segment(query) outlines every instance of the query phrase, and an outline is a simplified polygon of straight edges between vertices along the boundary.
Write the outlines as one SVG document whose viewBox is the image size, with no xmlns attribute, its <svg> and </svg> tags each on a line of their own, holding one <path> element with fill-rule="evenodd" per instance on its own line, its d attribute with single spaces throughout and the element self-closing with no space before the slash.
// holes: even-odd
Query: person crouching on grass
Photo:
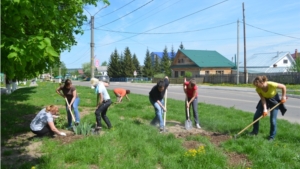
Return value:
<svg viewBox="0 0 300 169">
<path fill-rule="evenodd" d="M 93 78 L 91 80 L 91 84 L 94 88 L 97 95 L 97 104 L 95 112 L 96 120 L 96 125 L 95 129 L 97 130 L 101 130 L 102 129 L 101 118 L 102 117 L 108 128 L 108 129 L 112 128 L 112 126 L 108 117 L 106 116 L 108 108 L 112 103 L 109 95 L 106 88 L 107 86 L 108 88 L 109 84 L 98 80 L 99 79 Z"/>
<path fill-rule="evenodd" d="M 155 116 L 153 120 L 152 120 L 150 124 L 153 125 L 157 125 L 155 124 L 159 123 L 160 129 L 160 131 L 163 131 L 164 127 L 163 117 L 163 113 L 167 110 L 166 109 L 164 106 L 164 101 L 163 99 L 166 91 L 169 85 L 169 80 L 167 76 L 163 79 L 165 80 L 160 80 L 151 90 L 149 93 L 149 98 L 150 102 L 154 108 L 155 112 Z"/>
<path fill-rule="evenodd" d="M 117 98 L 117 103 L 121 103 L 124 96 L 130 101 L 129 96 L 128 98 L 128 94 L 130 94 L 130 90 L 126 90 L 121 88 L 115 88 L 113 91 Z"/>
<path fill-rule="evenodd" d="M 196 128 L 200 129 L 201 128 L 199 124 L 198 111 L 198 88 L 196 82 L 196 80 L 192 78 L 188 81 L 187 82 L 185 78 L 183 86 L 185 94 L 187 99 L 185 104 L 186 106 L 186 107 L 185 111 L 190 110 L 190 106 L 192 105 L 193 109 L 193 113 L 194 119 L 196 126 Z M 187 113 L 186 111 L 186 120 L 188 120 Z"/>
<path fill-rule="evenodd" d="M 256 111 L 254 115 L 253 122 L 261 116 L 267 116 L 268 112 L 267 108 L 273 108 L 276 104 L 281 103 L 280 105 L 272 110 L 270 114 L 270 134 L 268 138 L 269 141 L 271 141 L 275 138 L 276 132 L 276 123 L 278 111 L 279 109 L 281 112 L 283 116 L 287 110 L 284 105 L 286 101 L 286 86 L 282 84 L 274 82 L 268 81 L 267 77 L 265 76 L 258 76 L 254 79 L 253 84 L 256 88 L 256 92 L 257 92 L 260 98 L 260 99 L 256 107 Z M 259 130 L 259 121 L 258 121 L 253 125 L 253 129 L 250 135 L 257 135 Z M 278 88 L 282 90 L 282 93 L 281 100 L 276 90 Z"/>
<path fill-rule="evenodd" d="M 65 136 L 67 135 L 63 132 L 60 132 L 55 126 L 54 122 L 54 118 L 55 118 L 59 117 L 57 116 L 56 115 L 58 111 L 58 107 L 53 105 L 51 105 L 44 108 L 35 116 L 30 125 L 30 127 L 31 131 L 39 137 L 46 136 L 44 135 L 50 134 L 50 136 L 54 136 L 54 134 L 56 134 L 61 136 Z"/>
</svg>

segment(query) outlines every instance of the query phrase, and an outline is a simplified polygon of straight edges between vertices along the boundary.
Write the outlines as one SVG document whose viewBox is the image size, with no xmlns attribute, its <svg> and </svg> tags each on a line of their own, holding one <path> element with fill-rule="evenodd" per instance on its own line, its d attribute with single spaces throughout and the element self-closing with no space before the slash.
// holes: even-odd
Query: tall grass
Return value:
<svg viewBox="0 0 300 169">
<path fill-rule="evenodd" d="M 124 100 L 121 104 L 112 104 L 107 113 L 114 128 L 108 130 L 103 122 L 103 130 L 101 135 L 90 135 L 65 145 L 52 139 L 44 139 L 42 149 L 43 155 L 35 165 L 35 168 L 51 169 L 62 168 L 86 169 L 91 168 L 134 168 L 172 168 L 218 168 L 222 169 L 227 168 L 246 168 L 243 164 L 232 166 L 227 162 L 229 158 L 225 152 L 234 152 L 246 155 L 252 164 L 251 168 L 268 168 L 272 169 L 291 168 L 300 168 L 300 124 L 292 124 L 284 120 L 277 119 L 278 133 L 274 142 L 267 141 L 267 137 L 269 132 L 269 118 L 263 118 L 260 122 L 260 131 L 259 135 L 255 137 L 251 137 L 246 134 L 250 129 L 239 136 L 236 140 L 230 139 L 221 143 L 220 147 L 216 147 L 208 138 L 200 135 L 195 135 L 185 138 L 176 138 L 172 133 L 160 134 L 157 128 L 149 125 L 150 122 L 154 116 L 154 111 L 146 95 L 130 94 L 131 101 Z M 64 99 L 54 92 L 58 84 L 48 83 L 39 83 L 39 87 L 31 87 L 19 89 L 10 95 L 3 95 L 1 101 L 1 126 L 2 145 L 5 145 L 5 141 L 18 133 L 29 132 L 29 123 L 37 112 L 43 107 L 49 104 L 55 104 L 60 106 L 60 112 L 61 116 L 66 116 Z M 237 133 L 246 126 L 252 122 L 253 114 L 236 109 L 200 103 L 199 108 L 200 123 L 203 130 L 232 135 Z M 184 124 L 185 118 L 183 101 L 168 99 L 168 107 L 167 120 L 175 120 Z M 77 90 L 81 101 L 79 106 L 81 110 L 84 108 L 95 109 L 95 97 L 94 91 L 89 88 L 77 86 Z M 193 140 L 199 142 L 203 147 L 199 152 L 193 154 L 194 150 L 188 150 L 184 148 L 182 144 L 188 140 Z M 81 123 L 95 123 L 95 116 L 93 110 L 81 119 Z M 25 162 L 20 168 L 27 168 L 33 163 Z M 113 101 L 115 99 L 112 91 L 108 91 Z M 8 168 L 8 167 L 1 164 L 1 168 Z"/>
</svg>

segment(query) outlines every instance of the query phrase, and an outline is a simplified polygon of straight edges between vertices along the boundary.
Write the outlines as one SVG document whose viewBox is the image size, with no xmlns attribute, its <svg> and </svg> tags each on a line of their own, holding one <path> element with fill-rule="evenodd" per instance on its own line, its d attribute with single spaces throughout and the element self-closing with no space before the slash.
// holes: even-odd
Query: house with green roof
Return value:
<svg viewBox="0 0 300 169">
<path fill-rule="evenodd" d="M 192 76 L 195 77 L 199 77 L 200 75 L 215 74 L 230 74 L 232 73 L 232 69 L 235 68 L 235 64 L 222 55 L 216 51 L 202 50 L 195 50 L 179 49 L 171 65 L 172 75 L 172 77 L 176 77 L 185 76 L 185 72 L 192 72 Z"/>
</svg>

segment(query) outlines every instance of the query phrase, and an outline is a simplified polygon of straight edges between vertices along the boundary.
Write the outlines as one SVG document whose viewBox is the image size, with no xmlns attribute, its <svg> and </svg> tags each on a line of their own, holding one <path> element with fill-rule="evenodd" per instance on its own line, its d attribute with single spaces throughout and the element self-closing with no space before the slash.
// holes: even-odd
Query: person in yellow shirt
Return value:
<svg viewBox="0 0 300 169">
<path fill-rule="evenodd" d="M 254 79 L 253 84 L 256 88 L 256 92 L 257 92 L 260 98 L 260 100 L 257 105 L 256 107 L 256 111 L 254 115 L 253 122 L 257 119 L 262 116 L 267 116 L 268 112 L 267 108 L 273 108 L 276 104 L 281 103 L 283 103 L 273 109 L 270 113 L 270 134 L 268 138 L 271 142 L 274 138 L 276 134 L 276 123 L 278 111 L 279 109 L 281 112 L 283 116 L 286 111 L 286 107 L 282 104 L 286 102 L 286 86 L 283 84 L 278 83 L 269 81 L 268 80 L 266 76 L 258 76 Z M 253 129 L 250 135 L 257 135 L 259 130 L 259 121 L 258 121 L 253 125 Z M 282 90 L 282 93 L 281 100 L 276 90 L 277 88 Z"/>
</svg>

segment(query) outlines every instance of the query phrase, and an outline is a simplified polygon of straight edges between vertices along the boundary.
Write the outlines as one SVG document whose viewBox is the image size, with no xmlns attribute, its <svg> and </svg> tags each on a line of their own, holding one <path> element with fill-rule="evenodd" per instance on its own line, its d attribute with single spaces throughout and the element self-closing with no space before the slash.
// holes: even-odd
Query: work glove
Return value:
<svg viewBox="0 0 300 169">
<path fill-rule="evenodd" d="M 267 109 L 264 109 L 263 113 L 263 117 L 267 116 L 268 112 Z"/>
<path fill-rule="evenodd" d="M 62 132 L 60 132 L 60 136 L 66 136 L 66 133 Z"/>
<path fill-rule="evenodd" d="M 281 98 L 281 102 L 282 104 L 286 102 L 286 96 L 284 96 Z"/>
<path fill-rule="evenodd" d="M 58 118 L 60 116 L 54 115 L 51 116 L 54 118 Z"/>
</svg>

